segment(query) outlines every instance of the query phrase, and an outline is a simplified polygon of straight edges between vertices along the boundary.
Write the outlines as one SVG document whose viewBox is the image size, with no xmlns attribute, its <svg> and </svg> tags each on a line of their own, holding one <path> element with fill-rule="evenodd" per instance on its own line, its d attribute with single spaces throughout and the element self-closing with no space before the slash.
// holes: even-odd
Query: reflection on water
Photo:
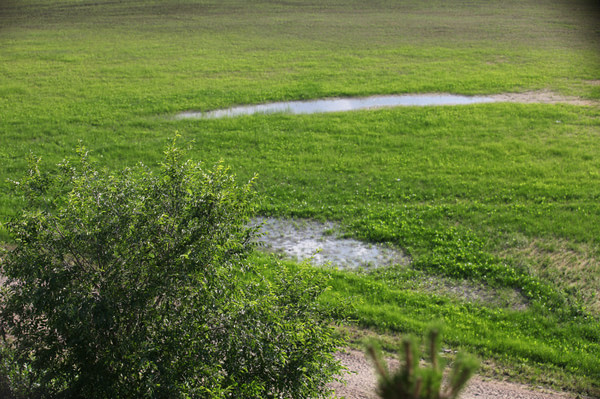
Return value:
<svg viewBox="0 0 600 399">
<path fill-rule="evenodd" d="M 190 111 L 179 113 L 175 118 L 180 119 L 220 118 L 261 113 L 276 113 L 305 114 L 348 111 L 373 108 L 404 106 L 426 106 L 459 105 L 494 102 L 494 98 L 486 97 L 476 97 L 444 94 L 436 95 L 403 95 L 377 96 L 362 98 L 330 99 L 307 101 L 300 101 L 280 102 L 248 106 L 239 106 L 226 109 L 203 112 Z"/>
<path fill-rule="evenodd" d="M 407 265 L 410 260 L 398 249 L 379 244 L 371 244 L 353 239 L 341 238 L 332 233 L 339 228 L 331 222 L 323 223 L 307 220 L 297 220 L 266 218 L 256 218 L 253 224 L 261 226 L 262 235 L 256 239 L 264 250 L 281 254 L 289 258 L 299 261 L 308 260 L 312 263 L 319 265 L 328 264 L 341 268 L 378 267 L 399 264 Z"/>
</svg>

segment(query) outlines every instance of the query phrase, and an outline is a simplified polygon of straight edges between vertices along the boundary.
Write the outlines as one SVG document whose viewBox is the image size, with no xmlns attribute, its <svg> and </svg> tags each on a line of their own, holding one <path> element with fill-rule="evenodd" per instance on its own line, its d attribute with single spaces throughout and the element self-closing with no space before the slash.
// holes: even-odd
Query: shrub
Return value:
<svg viewBox="0 0 600 399">
<path fill-rule="evenodd" d="M 404 361 L 394 373 L 390 373 L 380 354 L 373 346 L 369 347 L 369 354 L 374 362 L 379 381 L 377 392 L 380 398 L 385 399 L 455 399 L 466 386 L 467 382 L 480 365 L 476 359 L 462 353 L 458 355 L 450 374 L 448 383 L 444 388 L 442 383 L 444 366 L 442 360 L 438 358 L 440 335 L 440 327 L 431 327 L 428 336 L 428 346 L 431 364 L 427 367 L 419 367 L 420 358 L 418 349 L 412 338 L 408 337 L 403 340 L 404 353 L 402 357 Z"/>
<path fill-rule="evenodd" d="M 332 355 L 338 343 L 327 320 L 323 319 L 313 300 L 321 293 L 308 270 L 292 275 L 281 268 L 269 282 L 247 260 L 255 230 L 247 224 L 252 213 L 252 182 L 239 187 L 228 170 L 220 164 L 207 171 L 197 162 L 182 160 L 183 153 L 173 141 L 156 173 L 141 164 L 115 173 L 95 167 L 84 148 L 79 148 L 77 159 L 59 164 L 57 174 L 41 173 L 38 160 L 32 159 L 28 175 L 17 184 L 27 202 L 22 215 L 6 224 L 17 246 L 2 259 L 1 274 L 7 277 L 0 300 L 0 323 L 4 328 L 1 361 L 3 372 L 14 392 L 29 397 L 107 398 L 270 397 L 318 397 L 327 395 L 326 384 L 340 368 Z"/>
</svg>

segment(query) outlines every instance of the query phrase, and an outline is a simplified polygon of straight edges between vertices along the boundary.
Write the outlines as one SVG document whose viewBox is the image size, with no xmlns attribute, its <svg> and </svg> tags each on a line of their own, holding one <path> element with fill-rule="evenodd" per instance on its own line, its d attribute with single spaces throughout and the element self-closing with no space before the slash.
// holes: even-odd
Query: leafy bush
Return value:
<svg viewBox="0 0 600 399">
<path fill-rule="evenodd" d="M 4 326 L 0 363 L 14 393 L 30 397 L 106 398 L 271 397 L 318 397 L 327 395 L 326 384 L 341 367 L 332 354 L 339 342 L 313 302 L 320 293 L 308 269 L 293 275 L 281 269 L 268 281 L 247 260 L 255 228 L 247 227 L 252 211 L 252 181 L 240 187 L 221 163 L 208 172 L 195 162 L 182 160 L 182 152 L 174 143 L 165 152 L 164 160 L 156 173 L 141 164 L 115 173 L 95 167 L 82 147 L 76 160 L 61 163 L 56 174 L 41 173 L 38 160 L 32 159 L 28 176 L 18 183 L 27 204 L 21 216 L 7 224 L 17 247 L 4 255 L 0 273 L 6 277 L 0 302 L 0 325 Z"/>
</svg>

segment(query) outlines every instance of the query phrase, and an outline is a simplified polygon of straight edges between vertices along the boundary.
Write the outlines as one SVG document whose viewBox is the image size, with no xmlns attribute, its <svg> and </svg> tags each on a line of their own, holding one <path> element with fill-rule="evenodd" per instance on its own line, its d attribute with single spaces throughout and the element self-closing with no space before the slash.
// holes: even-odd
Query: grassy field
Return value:
<svg viewBox="0 0 600 399">
<path fill-rule="evenodd" d="M 0 221 L 18 214 L 19 204 L 7 179 L 18 179 L 24 172 L 29 151 L 40 156 L 48 167 L 69 156 L 81 139 L 97 162 L 114 169 L 141 161 L 152 165 L 160 159 L 165 143 L 178 131 L 185 143 L 194 143 L 190 155 L 210 165 L 222 158 L 243 181 L 257 173 L 262 215 L 337 220 L 346 235 L 400 246 L 412 259 L 412 266 L 357 273 L 323 270 L 332 288 L 322 302 L 328 307 L 343 301 L 357 341 L 376 333 L 391 349 L 402 332 L 421 333 L 431 319 L 445 320 L 447 345 L 472 351 L 486 360 L 483 372 L 600 396 L 600 106 L 496 103 L 456 107 L 397 108 L 347 113 L 304 115 L 261 115 L 219 120 L 174 120 L 176 112 L 283 100 L 379 94 L 446 92 L 460 94 L 488 94 L 544 90 L 600 101 L 599 10 L 583 2 L 535 1 L 300 1 L 229 1 L 137 0 L 124 2 L 71 0 L 24 0 L 0 3 Z M 491 294 L 481 300 L 466 300 L 448 287 L 488 290 Z M 267 265 L 274 260 L 257 254 L 253 260 Z"/>
</svg>

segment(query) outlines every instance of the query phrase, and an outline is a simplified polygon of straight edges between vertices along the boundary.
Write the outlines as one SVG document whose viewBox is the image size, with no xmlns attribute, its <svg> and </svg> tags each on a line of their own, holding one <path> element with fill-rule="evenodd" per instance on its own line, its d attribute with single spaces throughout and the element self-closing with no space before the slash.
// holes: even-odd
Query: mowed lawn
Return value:
<svg viewBox="0 0 600 399">
<path fill-rule="evenodd" d="M 21 203 L 9 180 L 22 177 L 31 151 L 48 169 L 70 155 L 81 140 L 98 164 L 117 169 L 139 162 L 156 165 L 167 142 L 178 132 L 182 145 L 191 145 L 190 156 L 210 166 L 222 159 L 243 182 L 258 173 L 259 212 L 267 216 L 337 220 L 340 233 L 371 242 L 383 242 L 400 248 L 411 257 L 412 265 L 352 273 L 329 269 L 321 271 L 331 287 L 321 302 L 347 318 L 356 345 L 366 336 L 376 335 L 392 350 L 403 333 L 421 334 L 432 319 L 446 322 L 446 345 L 476 353 L 484 360 L 483 373 L 600 396 L 600 106 L 600 46 L 599 11 L 588 2 L 532 1 L 264 1 L 152 1 L 21 0 L 0 3 L 0 221 L 16 216 Z M 410 93 L 492 94 L 543 91 L 590 100 L 592 105 L 498 103 L 448 107 L 413 107 L 311 115 L 260 115 L 214 120 L 175 120 L 176 113 L 274 101 Z M 277 260 L 257 254 L 251 260 L 267 265 Z M 0 239 L 11 241 L 3 229 Z"/>
</svg>

